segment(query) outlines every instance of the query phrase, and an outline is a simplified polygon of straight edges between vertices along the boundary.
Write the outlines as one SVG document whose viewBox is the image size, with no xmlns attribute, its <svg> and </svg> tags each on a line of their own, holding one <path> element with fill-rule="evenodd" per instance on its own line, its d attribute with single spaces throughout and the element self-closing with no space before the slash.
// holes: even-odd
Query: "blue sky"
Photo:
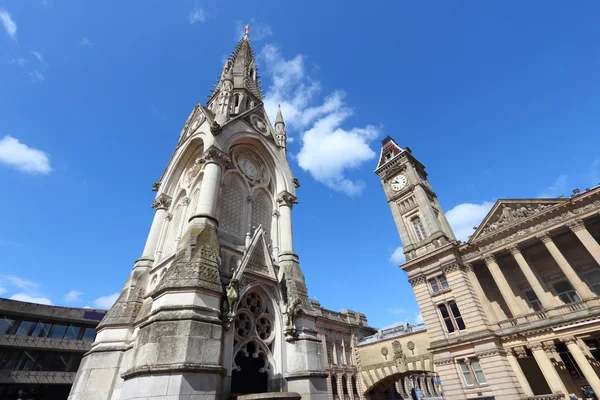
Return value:
<svg viewBox="0 0 600 400">
<path fill-rule="evenodd" d="M 389 134 L 421 160 L 459 238 L 466 239 L 497 198 L 569 195 L 574 187 L 583 189 L 600 183 L 600 80 L 600 27 L 597 23 L 600 7 L 597 2 L 482 2 L 470 1 L 422 2 L 346 1 L 343 8 L 327 2 L 241 2 L 193 1 L 101 2 L 0 0 L 0 183 L 3 190 L 0 200 L 0 288 L 3 296 L 62 305 L 105 307 L 122 287 L 136 258 L 140 256 L 153 217 L 151 185 L 160 175 L 175 146 L 183 123 L 196 103 L 204 102 L 226 58 L 242 35 L 242 26 L 249 22 L 271 120 L 275 103 L 281 103 L 293 143 L 288 146 L 293 169 L 301 184 L 294 213 L 295 244 L 311 296 L 332 310 L 347 308 L 365 313 L 373 326 L 382 327 L 398 321 L 418 322 L 418 307 L 404 273 L 398 267 L 401 244 L 377 176 L 373 172 L 382 139 Z"/>
</svg>

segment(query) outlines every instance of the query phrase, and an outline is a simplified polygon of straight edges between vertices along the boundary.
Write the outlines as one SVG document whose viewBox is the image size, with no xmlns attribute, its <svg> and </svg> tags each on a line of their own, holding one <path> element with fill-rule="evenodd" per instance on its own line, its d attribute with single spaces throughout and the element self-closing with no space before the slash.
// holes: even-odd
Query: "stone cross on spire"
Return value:
<svg viewBox="0 0 600 400">
<path fill-rule="evenodd" d="M 250 27 L 249 29 L 249 24 L 246 24 L 244 30 L 245 28 L 244 38 L 247 39 L 248 39 L 249 35 Z"/>
</svg>

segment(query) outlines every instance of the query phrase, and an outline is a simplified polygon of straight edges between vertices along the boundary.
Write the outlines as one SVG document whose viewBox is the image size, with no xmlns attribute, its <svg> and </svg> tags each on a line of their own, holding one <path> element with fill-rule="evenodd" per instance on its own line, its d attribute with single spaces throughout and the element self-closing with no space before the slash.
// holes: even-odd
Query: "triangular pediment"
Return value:
<svg viewBox="0 0 600 400">
<path fill-rule="evenodd" d="M 200 104 L 196 105 L 186 121 L 180 135 L 178 146 L 182 144 L 197 131 L 204 122 L 208 120 L 208 122 L 212 125 L 213 119 L 212 113 L 206 108 Z"/>
<path fill-rule="evenodd" d="M 271 258 L 269 253 L 269 249 L 265 239 L 265 232 L 261 225 L 255 231 L 245 252 L 238 268 L 234 271 L 233 278 L 239 280 L 244 274 L 248 273 L 260 276 L 275 281 L 277 280 L 276 272 Z"/>
<path fill-rule="evenodd" d="M 569 200 L 565 198 L 539 199 L 502 199 L 497 201 L 482 222 L 469 239 L 468 244 L 519 223 L 526 221 L 528 219 L 533 218 L 540 213 L 546 211 L 550 208 Z"/>
<path fill-rule="evenodd" d="M 259 104 L 251 109 L 233 117 L 222 125 L 223 129 L 229 125 L 233 125 L 235 122 L 242 121 L 247 127 L 247 129 L 263 136 L 273 143 L 277 143 L 275 139 L 273 128 L 262 104 Z"/>
</svg>

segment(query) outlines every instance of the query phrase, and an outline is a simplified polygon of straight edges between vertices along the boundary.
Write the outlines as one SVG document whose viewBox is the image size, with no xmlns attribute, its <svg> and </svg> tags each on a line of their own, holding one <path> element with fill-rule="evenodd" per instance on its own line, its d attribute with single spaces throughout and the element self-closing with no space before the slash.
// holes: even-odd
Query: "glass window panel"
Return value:
<svg viewBox="0 0 600 400">
<path fill-rule="evenodd" d="M 35 337 L 48 337 L 49 334 L 52 326 L 51 324 L 43 322 L 37 322 L 35 327 L 31 335 Z"/>
<path fill-rule="evenodd" d="M 440 284 L 443 289 L 448 289 L 449 287 L 449 286 L 446 279 L 444 275 L 441 275 L 437 278 L 439 278 Z"/>
<path fill-rule="evenodd" d="M 50 333 L 50 338 L 62 339 L 66 333 L 67 327 L 66 325 L 56 324 L 54 324 Z"/>
<path fill-rule="evenodd" d="M 36 323 L 36 322 L 32 321 L 28 321 L 24 320 L 19 325 L 15 333 L 17 335 L 30 335 L 30 334 L 34 327 Z"/>
<path fill-rule="evenodd" d="M 19 359 L 20 353 L 20 352 L 12 350 L 13 351 L 7 351 L 5 352 L 0 360 L 0 370 L 13 370 L 16 365 Z"/>
<path fill-rule="evenodd" d="M 29 371 L 33 369 L 37 355 L 37 352 L 26 350 L 24 351 L 23 351 L 15 369 L 25 371 Z"/>
<path fill-rule="evenodd" d="M 450 316 L 448 312 L 448 310 L 445 304 L 440 304 L 439 307 L 441 314 L 444 319 L 449 318 Z"/>
<path fill-rule="evenodd" d="M 455 320 L 458 330 L 462 330 L 466 329 L 466 327 L 462 318 L 463 317 L 457 317 L 459 318 L 455 318 Z"/>
<path fill-rule="evenodd" d="M 0 334 L 5 334 L 9 333 L 14 323 L 14 320 L 4 316 L 0 316 Z"/>
<path fill-rule="evenodd" d="M 436 279 L 430 279 L 429 282 L 431 286 L 433 292 L 435 293 L 439 291 L 440 290 L 437 283 Z"/>
<path fill-rule="evenodd" d="M 567 282 L 566 281 L 562 281 L 554 284 L 554 287 L 558 294 L 559 293 L 567 292 L 571 290 L 573 290 L 572 289 L 571 285 Z"/>
<path fill-rule="evenodd" d="M 559 355 L 570 374 L 572 378 L 577 379 L 579 379 L 583 377 L 583 376 L 577 364 L 569 352 L 560 352 Z"/>
<path fill-rule="evenodd" d="M 459 362 L 460 368 L 467 386 L 473 386 L 474 384 L 473 377 L 471 373 L 471 372 L 466 364 L 465 360 L 460 360 Z"/>
<path fill-rule="evenodd" d="M 457 304 L 453 301 L 449 301 L 448 304 L 449 305 L 451 310 L 454 317 L 460 317 L 461 315 L 458 308 Z"/>
<path fill-rule="evenodd" d="M 40 352 L 35 365 L 34 370 L 39 371 L 52 371 L 51 367 L 55 357 L 56 353 L 52 352 Z"/>
<path fill-rule="evenodd" d="M 81 354 L 74 354 L 71 359 L 71 362 L 69 366 L 68 367 L 68 371 L 66 372 L 77 372 L 83 357 Z"/>
<path fill-rule="evenodd" d="M 85 329 L 82 340 L 86 341 L 94 342 L 96 336 L 96 332 L 95 328 L 91 328 L 89 327 Z"/>
<path fill-rule="evenodd" d="M 471 367 L 476 377 L 478 383 L 481 384 L 486 384 L 487 382 L 479 361 L 478 359 L 474 358 L 470 360 L 471 362 Z"/>
<path fill-rule="evenodd" d="M 54 359 L 50 369 L 51 371 L 62 372 L 66 372 L 67 368 L 71 355 L 70 353 L 58 353 Z"/>
<path fill-rule="evenodd" d="M 66 331 L 64 338 L 67 339 L 69 339 L 76 340 L 79 334 L 80 328 L 79 326 L 69 325 Z"/>
</svg>

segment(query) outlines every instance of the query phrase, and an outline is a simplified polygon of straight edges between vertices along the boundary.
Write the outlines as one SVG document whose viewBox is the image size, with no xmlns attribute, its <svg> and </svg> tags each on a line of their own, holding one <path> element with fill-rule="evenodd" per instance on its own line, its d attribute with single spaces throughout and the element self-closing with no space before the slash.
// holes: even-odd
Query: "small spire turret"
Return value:
<svg viewBox="0 0 600 400">
<path fill-rule="evenodd" d="M 278 110 L 275 122 L 275 135 L 277 143 L 280 148 L 286 149 L 287 145 L 287 137 L 285 125 L 282 114 L 280 105 L 278 105 Z"/>
</svg>

